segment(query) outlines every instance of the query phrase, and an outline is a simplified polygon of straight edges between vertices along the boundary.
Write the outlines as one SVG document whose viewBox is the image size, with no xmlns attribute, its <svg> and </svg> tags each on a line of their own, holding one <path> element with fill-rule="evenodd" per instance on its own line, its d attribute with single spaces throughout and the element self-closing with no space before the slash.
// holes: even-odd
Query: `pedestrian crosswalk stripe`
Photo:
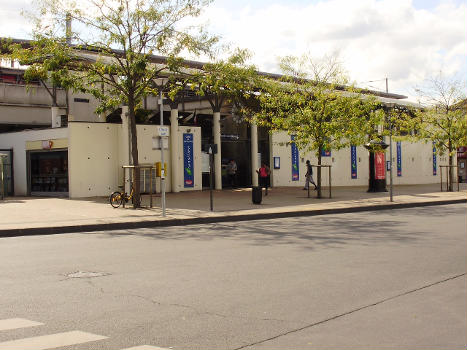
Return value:
<svg viewBox="0 0 467 350">
<path fill-rule="evenodd" d="M 32 321 L 26 319 L 18 318 L 11 318 L 13 319 L 8 319 L 0 320 L 0 331 L 17 329 L 19 328 L 23 328 L 36 326 L 43 325 L 43 323 Z"/>
<path fill-rule="evenodd" d="M 171 349 L 157 347 L 148 345 L 143 345 L 139 346 L 123 349 L 124 350 L 169 350 Z"/>
<path fill-rule="evenodd" d="M 104 336 L 78 331 L 72 331 L 70 332 L 66 332 L 42 336 L 38 336 L 10 341 L 0 343 L 0 350 L 42 350 L 78 344 L 100 340 L 109 338 Z"/>
</svg>

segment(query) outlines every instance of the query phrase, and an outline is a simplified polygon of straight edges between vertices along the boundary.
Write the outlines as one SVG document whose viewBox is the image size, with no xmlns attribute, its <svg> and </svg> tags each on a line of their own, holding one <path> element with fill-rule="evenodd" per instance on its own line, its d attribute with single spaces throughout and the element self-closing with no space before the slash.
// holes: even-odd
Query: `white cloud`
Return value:
<svg viewBox="0 0 467 350">
<path fill-rule="evenodd" d="M 292 1 L 274 0 L 249 2 L 240 0 L 241 5 L 225 0 L 220 0 L 218 6 L 215 1 L 205 12 L 201 19 L 209 22 L 210 33 L 223 35 L 223 40 L 241 48 L 247 48 L 254 54 L 253 61 L 262 71 L 278 72 L 277 57 L 291 54 L 296 56 L 308 51 L 317 56 L 338 51 L 352 79 L 359 82 L 389 78 L 390 91 L 405 94 L 413 94 L 412 87 L 420 83 L 426 78 L 437 74 L 441 69 L 447 74 L 457 74 L 463 79 L 467 74 L 467 37 L 466 33 L 467 7 L 464 1 L 440 0 L 438 6 L 425 9 L 414 6 L 411 0 L 320 0 Z M 28 38 L 31 26 L 20 14 L 21 9 L 30 10 L 31 0 L 18 0 L 12 1 L 0 0 L 2 8 L 2 20 L 0 24 L 0 37 L 11 36 L 17 38 Z M 384 90 L 384 81 L 372 83 L 373 87 Z"/>
<path fill-rule="evenodd" d="M 412 87 L 442 69 L 447 73 L 461 73 L 465 75 L 467 50 L 466 26 L 467 20 L 467 6 L 462 3 L 457 5 L 449 1 L 443 2 L 432 10 L 416 9 L 410 0 L 362 0 L 358 1 L 338 0 L 332 0 L 303 6 L 272 3 L 261 8 L 246 6 L 240 11 L 228 11 L 214 5 L 205 12 L 204 18 L 209 19 L 212 32 L 222 34 L 224 39 L 240 47 L 250 49 L 254 54 L 253 62 L 263 71 L 277 72 L 277 57 L 289 54 L 299 55 L 308 51 L 317 56 L 339 50 L 347 70 L 353 79 L 359 82 L 389 77 L 391 91 L 407 94 L 413 93 Z M 384 90 L 384 81 L 376 87 Z"/>
</svg>

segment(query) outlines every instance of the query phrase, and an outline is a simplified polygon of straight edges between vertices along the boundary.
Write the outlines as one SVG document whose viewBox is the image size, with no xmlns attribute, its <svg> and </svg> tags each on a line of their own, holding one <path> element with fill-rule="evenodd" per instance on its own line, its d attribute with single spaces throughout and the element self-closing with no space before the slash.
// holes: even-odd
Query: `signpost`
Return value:
<svg viewBox="0 0 467 350">
<path fill-rule="evenodd" d="M 217 144 L 208 144 L 207 147 L 208 148 L 209 160 L 210 172 L 209 170 L 210 196 L 210 210 L 213 211 L 213 174 L 214 160 L 214 156 L 217 152 Z"/>
</svg>

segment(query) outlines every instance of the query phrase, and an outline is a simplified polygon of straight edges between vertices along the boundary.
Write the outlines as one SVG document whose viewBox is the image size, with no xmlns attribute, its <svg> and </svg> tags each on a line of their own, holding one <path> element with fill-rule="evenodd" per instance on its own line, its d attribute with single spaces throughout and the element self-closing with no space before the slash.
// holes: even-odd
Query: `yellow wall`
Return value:
<svg viewBox="0 0 467 350">
<path fill-rule="evenodd" d="M 43 150 L 42 141 L 51 141 L 53 146 L 49 149 L 58 149 L 67 148 L 68 146 L 68 139 L 64 138 L 60 138 L 62 139 L 50 139 L 44 140 L 26 141 L 26 150 Z"/>
</svg>

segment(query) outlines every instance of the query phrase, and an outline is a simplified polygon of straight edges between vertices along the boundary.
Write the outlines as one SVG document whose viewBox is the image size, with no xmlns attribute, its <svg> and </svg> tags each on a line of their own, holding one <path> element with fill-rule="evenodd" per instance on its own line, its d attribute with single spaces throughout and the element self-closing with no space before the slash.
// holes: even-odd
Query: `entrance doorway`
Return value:
<svg viewBox="0 0 467 350">
<path fill-rule="evenodd" d="M 223 188 L 229 188 L 230 184 L 227 175 L 227 165 L 230 159 L 236 160 L 237 168 L 237 172 L 235 184 L 238 187 L 249 187 L 252 185 L 251 152 L 251 130 L 248 122 L 234 120 L 231 115 L 221 116 L 221 152 L 222 174 L 222 184 Z M 270 156 L 269 145 L 269 134 L 266 128 L 258 127 L 258 152 L 261 156 L 258 155 L 258 168 L 262 160 L 270 167 L 269 160 Z M 207 115 L 202 118 L 198 118 L 202 133 L 202 149 L 205 150 L 205 145 L 213 143 L 212 128 L 212 116 Z M 207 172 L 203 174 L 203 188 L 209 187 L 209 175 Z"/>
<path fill-rule="evenodd" d="M 3 193 L 7 196 L 13 196 L 14 194 L 13 171 L 13 150 L 9 149 L 3 150 L 0 149 L 0 153 L 7 156 L 3 158 L 3 172 L 4 186 Z"/>
<path fill-rule="evenodd" d="M 68 150 L 61 150 L 39 151 L 28 151 L 29 179 L 29 193 L 33 196 L 68 196 L 69 189 L 68 182 Z"/>
</svg>

